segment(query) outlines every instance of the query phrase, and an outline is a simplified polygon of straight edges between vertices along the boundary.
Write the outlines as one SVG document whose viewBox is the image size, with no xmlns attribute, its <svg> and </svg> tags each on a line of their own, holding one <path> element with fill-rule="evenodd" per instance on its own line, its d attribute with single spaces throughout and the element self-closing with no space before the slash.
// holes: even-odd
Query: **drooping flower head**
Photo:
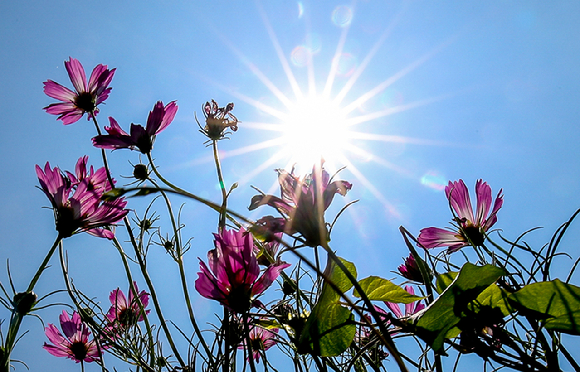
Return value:
<svg viewBox="0 0 580 372">
<path fill-rule="evenodd" d="M 324 213 L 337 193 L 343 196 L 352 188 L 351 183 L 341 180 L 330 182 L 330 176 L 321 166 L 315 165 L 311 174 L 299 179 L 295 174 L 282 170 L 277 170 L 281 193 L 281 197 L 270 195 L 257 195 L 252 198 L 249 209 L 252 210 L 262 205 L 268 205 L 277 209 L 283 217 L 279 218 L 268 216 L 258 220 L 258 224 L 273 233 L 282 232 L 292 235 L 297 232 L 301 234 L 307 245 L 318 246 L 328 241 L 328 233 L 324 217 Z"/>
<path fill-rule="evenodd" d="M 112 88 L 108 87 L 114 75 L 115 69 L 109 70 L 106 65 L 99 64 L 93 70 L 88 82 L 82 64 L 76 59 L 69 57 L 69 61 L 65 61 L 64 64 L 75 90 L 75 92 L 51 80 L 44 82 L 44 92 L 49 96 L 63 102 L 51 104 L 44 108 L 48 114 L 58 115 L 58 120 L 62 120 L 65 125 L 71 124 L 77 121 L 86 113 L 88 113 L 88 120 L 97 114 L 99 110 L 97 106 L 106 100 Z"/>
<path fill-rule="evenodd" d="M 274 281 L 279 275 L 282 270 L 291 265 L 284 262 L 276 262 L 267 267 L 259 278 L 260 271 L 254 249 L 253 235 L 240 227 L 239 231 L 223 229 L 219 234 L 214 234 L 214 249 L 208 252 L 208 266 L 200 258 L 200 270 L 195 285 L 196 290 L 204 297 L 216 300 L 230 309 L 238 313 L 243 313 L 249 310 L 253 304 L 254 297 L 263 293 Z"/>
<path fill-rule="evenodd" d="M 59 317 L 62 331 L 64 335 L 58 330 L 54 324 L 49 324 L 45 329 L 45 333 L 49 340 L 53 344 L 44 343 L 43 348 L 53 355 L 59 357 L 67 357 L 78 363 L 83 361 L 86 362 L 91 362 L 100 360 L 101 354 L 95 340 L 89 340 L 90 331 L 87 325 L 81 319 L 80 315 L 75 311 L 72 315 L 72 320 L 64 309 L 62 313 Z"/>
<path fill-rule="evenodd" d="M 502 189 L 498 193 L 492 208 L 491 187 L 480 179 L 476 183 L 476 191 L 477 203 L 476 212 L 474 216 L 468 189 L 461 178 L 460 181 L 450 182 L 444 190 L 456 217 L 454 219 L 456 230 L 443 229 L 434 227 L 425 228 L 421 230 L 418 238 L 419 244 L 426 248 L 431 248 L 448 246 L 448 252 L 454 252 L 468 245 L 481 246 L 484 242 L 485 238 L 485 234 L 497 221 L 497 213 L 502 206 L 503 202 Z"/>
<path fill-rule="evenodd" d="M 128 292 L 128 300 L 123 292 L 118 288 L 111 292 L 109 298 L 112 305 L 111 306 L 106 316 L 109 324 L 108 323 L 107 329 L 115 334 L 132 326 L 137 324 L 138 321 L 143 321 L 144 317 L 143 311 L 141 309 L 141 304 L 143 309 L 147 307 L 149 299 L 149 295 L 145 290 L 139 291 L 136 282 L 133 282 L 133 288 L 130 288 Z M 149 314 L 150 310 L 144 310 L 145 314 Z M 137 293 L 137 297 L 134 296 L 134 292 Z"/>
<path fill-rule="evenodd" d="M 76 175 L 61 172 L 57 166 L 52 170 L 48 161 L 43 169 L 36 164 L 36 172 L 42 189 L 51 202 L 54 211 L 56 228 L 62 238 L 69 237 L 78 231 L 85 231 L 92 235 L 110 239 L 114 239 L 114 232 L 106 228 L 122 219 L 129 211 L 124 209 L 127 203 L 122 197 L 111 201 L 102 201 L 101 196 L 112 188 L 107 180 L 106 171 L 104 167 L 94 171 L 92 167 L 87 171 L 86 165 L 89 157 L 85 156 L 79 159 L 76 166 Z"/>
<path fill-rule="evenodd" d="M 216 101 L 212 99 L 211 103 L 207 102 L 201 107 L 205 118 L 206 125 L 202 128 L 198 121 L 198 124 L 201 132 L 211 140 L 216 141 L 225 138 L 227 129 L 230 128 L 235 132 L 237 129 L 238 120 L 231 112 L 234 107 L 234 103 L 229 103 L 224 107 L 219 107 Z"/>
<path fill-rule="evenodd" d="M 406 259 L 405 257 L 404 263 L 399 266 L 398 270 L 401 275 L 407 279 L 415 281 L 421 283 L 425 284 L 425 280 L 422 275 L 420 265 L 422 265 L 428 276 L 427 280 L 431 281 L 432 277 L 431 272 L 425 262 L 421 260 L 418 262 L 411 253 Z"/>
<path fill-rule="evenodd" d="M 275 345 L 277 341 L 276 339 L 278 332 L 278 328 L 268 329 L 264 328 L 258 325 L 252 325 L 249 332 L 249 338 L 251 343 L 252 351 L 252 356 L 255 361 L 259 363 L 260 359 L 260 355 L 270 348 Z M 245 338 L 244 338 L 241 344 L 238 348 L 241 349 L 247 349 L 247 342 Z"/>
<path fill-rule="evenodd" d="M 165 106 L 159 100 L 149 114 L 147 121 L 146 128 L 138 124 L 131 124 L 130 135 L 122 129 L 114 118 L 109 116 L 110 126 L 104 128 L 109 134 L 96 136 L 92 139 L 94 147 L 106 149 L 117 149 L 126 148 L 133 149 L 137 148 L 141 153 L 146 154 L 152 150 L 156 135 L 164 130 L 173 120 L 178 108 L 174 100 Z"/>
<path fill-rule="evenodd" d="M 425 308 L 425 305 L 418 301 L 413 302 L 405 305 L 405 313 L 403 314 L 399 305 L 395 303 L 384 301 L 385 304 L 398 319 L 404 318 L 417 313 Z M 415 293 L 413 287 L 409 286 L 405 286 L 405 289 L 409 294 L 414 295 Z"/>
</svg>

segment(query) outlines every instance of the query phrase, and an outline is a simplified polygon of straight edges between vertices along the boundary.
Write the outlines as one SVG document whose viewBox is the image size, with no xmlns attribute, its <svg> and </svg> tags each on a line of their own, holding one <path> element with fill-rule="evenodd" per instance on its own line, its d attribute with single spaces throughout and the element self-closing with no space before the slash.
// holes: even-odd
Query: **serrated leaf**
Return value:
<svg viewBox="0 0 580 372">
<path fill-rule="evenodd" d="M 416 333 L 438 353 L 443 352 L 443 346 L 445 338 L 449 335 L 458 333 L 454 330 L 459 323 L 464 313 L 468 312 L 467 306 L 473 301 L 488 287 L 500 278 L 501 276 L 506 274 L 504 270 L 491 265 L 486 265 L 481 267 L 466 263 L 462 268 L 455 280 L 449 285 L 441 295 L 422 312 L 415 317 L 416 321 Z"/>
<path fill-rule="evenodd" d="M 398 303 L 408 304 L 422 299 L 423 297 L 410 294 L 403 288 L 386 279 L 381 278 L 377 276 L 371 276 L 359 281 L 359 284 L 370 300 L 384 301 Z M 355 288 L 353 295 L 360 298 L 360 294 Z"/>
<path fill-rule="evenodd" d="M 521 311 L 533 316 L 542 321 L 546 329 L 562 332 L 575 335 L 580 335 L 580 287 L 561 282 L 557 279 L 552 281 L 535 283 L 528 285 L 516 292 L 511 294 L 508 298 L 511 304 Z"/>
<path fill-rule="evenodd" d="M 337 286 L 337 289 L 344 293 L 351 289 L 353 285 L 346 275 L 335 262 L 329 260 L 326 268 L 324 272 L 325 276 L 333 283 Z M 319 297 L 318 303 L 328 303 L 336 301 L 340 298 L 340 294 L 335 291 L 332 286 L 325 282 L 323 285 L 321 293 Z M 356 268 L 354 264 L 339 257 L 339 259 L 351 274 L 352 276 L 356 278 L 357 274 Z"/>
</svg>

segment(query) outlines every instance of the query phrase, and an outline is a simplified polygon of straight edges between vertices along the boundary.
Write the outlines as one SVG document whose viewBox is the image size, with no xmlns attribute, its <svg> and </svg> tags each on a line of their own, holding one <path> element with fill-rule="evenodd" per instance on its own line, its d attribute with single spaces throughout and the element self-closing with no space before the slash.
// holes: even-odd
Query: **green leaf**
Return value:
<svg viewBox="0 0 580 372">
<path fill-rule="evenodd" d="M 377 276 L 371 276 L 359 281 L 359 284 L 370 300 L 385 301 L 396 303 L 408 304 L 422 299 L 423 297 L 410 294 L 403 288 L 386 279 L 381 278 Z M 360 295 L 355 288 L 353 295 L 360 298 Z"/>
<path fill-rule="evenodd" d="M 113 201 L 117 199 L 123 195 L 127 192 L 125 189 L 121 188 L 114 188 L 104 193 L 101 197 L 102 200 L 107 201 Z"/>
<path fill-rule="evenodd" d="M 487 288 L 483 291 L 480 294 L 474 302 L 478 306 L 488 306 L 495 309 L 496 308 L 500 310 L 503 316 L 506 316 L 514 312 L 513 307 L 509 304 L 508 299 L 508 293 L 501 289 L 496 284 L 492 284 Z M 476 312 L 475 306 L 471 309 Z"/>
<path fill-rule="evenodd" d="M 326 281 L 323 285 L 317 304 L 313 308 L 298 340 L 298 352 L 327 357 L 339 355 L 347 349 L 352 342 L 356 329 L 351 311 L 340 304 L 340 296 Z M 327 278 L 333 282 L 343 293 L 349 290 L 353 285 L 342 270 L 333 261 L 329 261 L 324 272 Z M 351 274 L 356 278 L 356 268 L 354 264 L 341 258 L 339 258 Z"/>
<path fill-rule="evenodd" d="M 564 283 L 557 279 L 552 281 L 535 283 L 528 285 L 516 292 L 511 294 L 508 298 L 511 304 L 519 310 L 533 316 L 542 321 L 546 329 L 562 332 L 575 335 L 580 335 L 580 287 Z"/>
<path fill-rule="evenodd" d="M 434 351 L 439 353 L 443 352 L 444 338 L 458 335 L 456 328 L 464 314 L 474 312 L 468 310 L 468 305 L 473 301 L 488 287 L 503 275 L 506 274 L 504 270 L 491 265 L 486 265 L 481 267 L 466 263 L 462 268 L 457 277 L 433 303 L 421 313 L 416 316 L 416 334 L 420 337 L 432 347 Z"/>
<path fill-rule="evenodd" d="M 334 261 L 329 260 L 326 268 L 324 272 L 325 276 L 333 283 L 334 283 L 341 292 L 345 293 L 352 288 L 353 285 L 346 275 L 338 266 Z M 321 294 L 319 297 L 318 303 L 328 303 L 338 301 L 340 298 L 340 294 L 335 291 L 329 284 L 325 282 L 322 288 Z M 342 263 L 352 275 L 355 279 L 357 275 L 356 267 L 353 263 L 338 257 Z"/>
<path fill-rule="evenodd" d="M 446 273 L 438 275 L 436 281 L 436 290 L 438 294 L 441 294 L 453 281 L 457 276 L 459 272 L 455 272 L 451 271 Z"/>
</svg>

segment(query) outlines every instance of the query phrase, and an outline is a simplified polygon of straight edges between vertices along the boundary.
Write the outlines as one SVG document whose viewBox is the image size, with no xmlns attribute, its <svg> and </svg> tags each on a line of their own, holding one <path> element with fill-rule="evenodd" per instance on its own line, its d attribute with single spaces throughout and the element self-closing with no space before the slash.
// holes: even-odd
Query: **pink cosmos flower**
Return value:
<svg viewBox="0 0 580 372">
<path fill-rule="evenodd" d="M 141 309 L 139 302 L 143 305 L 143 309 L 147 307 L 149 299 L 149 294 L 143 290 L 139 292 L 136 282 L 133 282 L 133 287 L 139 298 L 133 296 L 133 290 L 130 288 L 128 292 L 128 300 L 124 293 L 118 288 L 110 293 L 109 299 L 112 305 L 109 310 L 106 316 L 109 323 L 107 329 L 113 334 L 117 334 L 121 331 L 126 329 L 134 325 L 139 321 L 143 321 L 144 315 Z M 145 314 L 149 314 L 150 310 L 145 310 Z"/>
<path fill-rule="evenodd" d="M 405 304 L 405 313 L 403 314 L 398 304 L 385 301 L 385 304 L 391 311 L 396 317 L 400 319 L 417 313 L 425 308 L 425 305 L 418 301 L 409 304 Z M 405 286 L 405 290 L 412 295 L 416 294 L 411 286 Z"/>
<path fill-rule="evenodd" d="M 72 320 L 64 309 L 59 318 L 64 337 L 54 324 L 49 324 L 45 329 L 45 333 L 52 345 L 45 342 L 43 348 L 53 355 L 59 357 L 67 357 L 77 362 L 91 362 L 100 360 L 101 354 L 95 340 L 89 341 L 90 330 L 86 324 L 82 322 L 79 314 L 75 311 L 72 315 Z"/>
<path fill-rule="evenodd" d="M 254 245 L 254 252 L 258 260 L 258 265 L 269 266 L 271 262 L 269 258 L 275 259 L 276 254 L 278 251 L 280 243 L 280 239 L 282 238 L 282 233 L 276 233 L 271 241 L 266 241 L 261 244 L 261 247 L 257 245 Z"/>
<path fill-rule="evenodd" d="M 108 70 L 106 65 L 99 64 L 93 70 L 89 79 L 88 84 L 83 66 L 79 61 L 69 56 L 69 61 L 65 61 L 64 64 L 76 92 L 75 92 L 51 80 L 44 82 L 44 92 L 49 96 L 63 102 L 51 104 L 44 108 L 48 114 L 59 115 L 57 120 L 62 120 L 65 125 L 71 124 L 77 121 L 87 112 L 89 120 L 99 112 L 97 106 L 106 100 L 112 88 L 108 87 L 114 75 L 115 69 Z"/>
<path fill-rule="evenodd" d="M 252 355 L 255 361 L 259 363 L 260 359 L 260 355 L 270 348 L 276 344 L 276 339 L 278 332 L 277 327 L 271 330 L 261 327 L 257 325 L 253 325 L 249 332 L 249 336 L 252 348 Z M 246 349 L 246 339 L 244 339 L 238 349 Z"/>
<path fill-rule="evenodd" d="M 114 232 L 106 228 L 122 219 L 129 211 L 124 209 L 127 203 L 122 197 L 111 201 L 102 201 L 101 196 L 112 188 L 107 180 L 106 171 L 104 167 L 94 171 L 92 167 L 87 171 L 86 165 L 89 157 L 85 156 L 79 159 L 76 166 L 76 176 L 68 172 L 63 174 L 57 166 L 52 170 L 48 161 L 43 169 L 36 165 L 36 172 L 42 189 L 51 202 L 55 215 L 56 229 L 62 238 L 69 237 L 79 231 L 85 231 L 92 235 L 110 239 L 114 239 Z"/>
<path fill-rule="evenodd" d="M 271 195 L 257 195 L 252 198 L 249 208 L 251 210 L 266 204 L 277 209 L 283 218 L 268 216 L 258 220 L 258 224 L 273 233 L 278 232 L 284 232 L 290 235 L 299 232 L 309 246 L 317 246 L 328 241 L 328 233 L 324 219 L 324 212 L 330 206 L 335 194 L 345 195 L 352 187 L 351 183 L 344 181 L 336 181 L 330 182 L 329 174 L 319 166 L 315 166 L 312 173 L 299 180 L 293 173 L 289 173 L 284 170 L 277 170 L 281 193 L 281 198 Z"/>
<path fill-rule="evenodd" d="M 432 248 L 444 246 L 448 246 L 448 252 L 454 252 L 466 246 L 470 245 L 481 246 L 484 242 L 485 238 L 485 234 L 497 221 L 497 213 L 502 206 L 503 202 L 502 189 L 498 192 L 490 214 L 488 214 L 492 205 L 491 187 L 480 179 L 476 183 L 477 206 L 475 216 L 473 212 L 468 190 L 462 179 L 458 181 L 449 183 L 445 190 L 446 195 L 453 210 L 455 215 L 454 221 L 456 224 L 456 230 L 443 229 L 434 227 L 425 228 L 421 230 L 418 238 L 420 245 L 426 248 Z"/>
<path fill-rule="evenodd" d="M 214 234 L 214 241 L 215 249 L 208 252 L 208 266 L 200 259 L 200 271 L 194 287 L 202 296 L 219 301 L 223 305 L 238 313 L 243 313 L 247 311 L 254 305 L 253 298 L 262 293 L 270 286 L 279 275 L 282 270 L 291 265 L 284 262 L 275 262 L 266 269 L 258 279 L 260 271 L 254 249 L 253 235 L 240 227 L 239 231 L 225 229 L 218 234 Z"/>
<path fill-rule="evenodd" d="M 138 124 L 131 124 L 130 134 L 123 131 L 115 119 L 109 116 L 110 127 L 104 127 L 108 134 L 106 135 L 98 135 L 92 139 L 94 147 L 106 149 L 113 149 L 128 148 L 133 149 L 138 148 L 141 153 L 146 154 L 152 150 L 156 135 L 164 130 L 173 120 L 178 108 L 174 100 L 165 106 L 162 102 L 158 101 L 148 116 L 146 128 Z"/>
</svg>

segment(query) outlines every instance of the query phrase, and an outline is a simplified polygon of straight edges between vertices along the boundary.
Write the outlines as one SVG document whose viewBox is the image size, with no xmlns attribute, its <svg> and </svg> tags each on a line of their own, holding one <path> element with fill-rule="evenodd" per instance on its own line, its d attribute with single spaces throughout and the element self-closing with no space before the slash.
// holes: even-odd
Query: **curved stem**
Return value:
<svg viewBox="0 0 580 372">
<path fill-rule="evenodd" d="M 26 314 L 19 313 L 17 308 L 15 307 L 12 311 L 10 322 L 4 345 L 3 346 L 3 352 L 0 361 L 0 367 L 3 371 L 10 372 L 10 356 L 16 342 L 18 333 L 22 320 Z M 25 292 L 32 292 L 41 275 L 47 267 L 50 260 L 59 244 L 62 240 L 62 238 L 59 234 L 34 276 Z"/>
<path fill-rule="evenodd" d="M 179 229 L 175 220 L 170 200 L 165 192 L 161 191 L 161 193 L 165 201 L 173 228 L 175 239 L 176 255 L 175 260 L 178 264 L 181 282 L 189 317 L 195 332 L 204 348 L 209 359 L 213 362 L 213 356 L 197 324 L 191 303 L 191 302 L 187 285 L 184 267 L 181 241 L 179 234 Z M 153 180 L 149 180 L 154 184 L 157 188 L 157 184 Z"/>
</svg>

